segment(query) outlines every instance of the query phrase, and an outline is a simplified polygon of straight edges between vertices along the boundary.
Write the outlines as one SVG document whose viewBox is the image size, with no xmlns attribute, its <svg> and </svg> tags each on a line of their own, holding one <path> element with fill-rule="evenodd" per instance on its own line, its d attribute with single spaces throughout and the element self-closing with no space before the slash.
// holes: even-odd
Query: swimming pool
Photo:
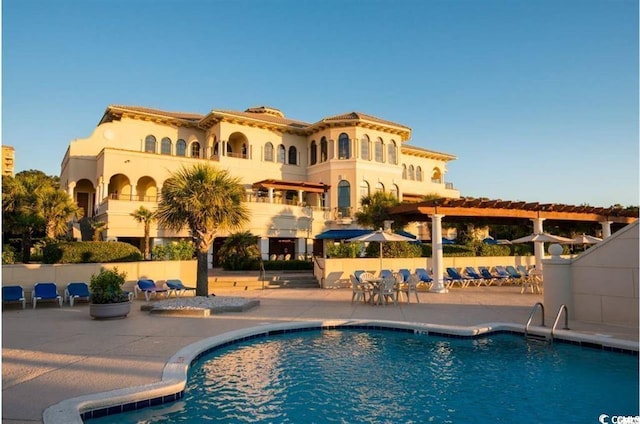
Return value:
<svg viewBox="0 0 640 424">
<path fill-rule="evenodd" d="M 132 423 L 215 421 L 228 422 L 516 422 L 530 423 L 551 422 L 597 422 L 600 415 L 638 415 L 638 357 L 559 343 L 530 343 L 521 336 L 499 331 L 477 337 L 449 337 L 420 334 L 404 328 L 387 329 L 367 327 L 296 331 L 254 338 L 215 349 L 192 363 L 183 397 L 175 402 L 88 421 L 92 423 Z"/>
</svg>

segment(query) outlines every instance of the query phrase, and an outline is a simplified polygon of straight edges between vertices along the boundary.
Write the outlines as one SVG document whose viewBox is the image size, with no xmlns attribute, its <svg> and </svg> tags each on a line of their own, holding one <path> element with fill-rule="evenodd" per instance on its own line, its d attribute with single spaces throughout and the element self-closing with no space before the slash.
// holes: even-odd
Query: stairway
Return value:
<svg viewBox="0 0 640 424">
<path fill-rule="evenodd" d="M 209 285 L 210 291 L 221 290 L 249 290 L 272 289 L 286 288 L 291 289 L 298 289 L 319 288 L 320 286 L 312 271 L 268 271 L 262 280 L 258 272 L 248 271 L 240 271 L 236 272 L 216 270 L 209 274 Z"/>
</svg>

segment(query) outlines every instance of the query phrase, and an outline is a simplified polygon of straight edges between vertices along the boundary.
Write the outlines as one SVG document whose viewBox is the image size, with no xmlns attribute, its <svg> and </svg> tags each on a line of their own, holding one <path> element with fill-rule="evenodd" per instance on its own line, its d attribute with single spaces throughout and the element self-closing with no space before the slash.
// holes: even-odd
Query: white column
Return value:
<svg viewBox="0 0 640 424">
<path fill-rule="evenodd" d="M 274 199 L 274 190 L 271 186 L 271 188 L 268 188 L 268 195 L 269 203 L 273 203 Z"/>
<path fill-rule="evenodd" d="M 269 260 L 269 239 L 267 238 L 261 238 L 260 241 L 260 247 L 261 255 L 263 260 Z"/>
<path fill-rule="evenodd" d="M 431 216 L 432 220 L 432 235 L 431 233 L 432 247 L 433 275 L 434 282 L 430 291 L 436 293 L 447 293 L 448 291 L 444 285 L 443 276 L 444 267 L 443 260 L 442 228 L 441 221 L 444 215 L 440 214 L 434 214 Z"/>
<path fill-rule="evenodd" d="M 600 223 L 602 230 L 602 237 L 603 239 L 607 238 L 611 236 L 611 221 L 602 221 L 604 222 L 600 222 Z"/>
<path fill-rule="evenodd" d="M 304 201 L 304 191 L 302 190 L 298 190 L 298 204 L 302 204 Z"/>
<path fill-rule="evenodd" d="M 72 200 L 76 200 L 74 198 L 74 188 L 76 187 L 76 183 L 74 182 L 69 182 L 67 189 L 67 193 Z"/>
<path fill-rule="evenodd" d="M 542 260 L 544 256 L 544 243 L 540 242 L 534 242 L 534 249 L 535 265 L 537 269 L 542 270 Z M 533 223 L 534 234 L 539 234 L 543 233 L 543 224 L 544 218 L 535 218 L 531 219 Z"/>
</svg>

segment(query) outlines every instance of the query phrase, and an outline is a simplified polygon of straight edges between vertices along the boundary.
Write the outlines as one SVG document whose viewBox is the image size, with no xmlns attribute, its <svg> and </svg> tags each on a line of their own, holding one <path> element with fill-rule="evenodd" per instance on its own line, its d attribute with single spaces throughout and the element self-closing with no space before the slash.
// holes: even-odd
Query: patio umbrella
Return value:
<svg viewBox="0 0 640 424">
<path fill-rule="evenodd" d="M 379 229 L 378 231 L 374 231 L 370 233 L 345 240 L 351 242 L 378 242 L 380 245 L 380 268 L 382 271 L 382 262 L 383 254 L 382 243 L 395 241 L 398 242 L 403 242 L 416 241 L 415 239 L 398 234 L 386 231 Z"/>
<path fill-rule="evenodd" d="M 519 243 L 538 242 L 563 243 L 571 243 L 572 239 L 567 238 L 559 236 L 552 235 L 547 233 L 540 233 L 536 234 L 533 234 L 520 238 L 511 241 L 511 243 Z"/>
<path fill-rule="evenodd" d="M 603 239 L 592 236 L 583 234 L 572 239 L 572 244 L 594 244 L 599 242 Z"/>
</svg>

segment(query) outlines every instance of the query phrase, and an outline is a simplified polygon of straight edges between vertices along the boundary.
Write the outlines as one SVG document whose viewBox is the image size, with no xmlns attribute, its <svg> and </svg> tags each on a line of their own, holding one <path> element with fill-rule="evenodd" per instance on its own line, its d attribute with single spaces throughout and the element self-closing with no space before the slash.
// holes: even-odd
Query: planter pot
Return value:
<svg viewBox="0 0 640 424">
<path fill-rule="evenodd" d="M 131 307 L 131 301 L 126 302 L 106 304 L 95 304 L 91 303 L 89 306 L 89 310 L 90 316 L 96 319 L 106 319 L 125 318 L 129 314 Z"/>
</svg>

